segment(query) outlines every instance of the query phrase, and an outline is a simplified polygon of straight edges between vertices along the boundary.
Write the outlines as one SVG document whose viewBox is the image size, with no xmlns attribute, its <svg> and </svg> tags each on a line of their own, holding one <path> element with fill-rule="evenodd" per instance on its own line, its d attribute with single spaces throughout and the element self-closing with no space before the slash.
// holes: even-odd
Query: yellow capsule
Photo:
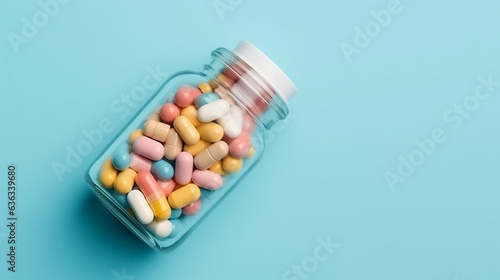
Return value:
<svg viewBox="0 0 500 280">
<path fill-rule="evenodd" d="M 255 150 L 254 146 L 251 146 L 245 157 L 245 158 L 249 158 L 253 156 L 255 154 Z"/>
<path fill-rule="evenodd" d="M 126 194 L 131 191 L 134 185 L 135 179 L 137 175 L 136 171 L 130 168 L 128 168 L 123 171 L 119 173 L 114 182 L 114 188 L 116 192 L 122 194 Z"/>
<path fill-rule="evenodd" d="M 184 207 L 198 200 L 201 195 L 200 188 L 194 184 L 190 183 L 179 188 L 171 193 L 168 197 L 168 201 L 171 207 L 175 209 L 179 209 Z"/>
<path fill-rule="evenodd" d="M 112 163 L 112 158 L 108 158 L 104 163 L 101 169 L 100 176 L 99 174 L 99 179 L 104 188 L 111 188 L 117 176 L 118 172 L 114 167 Z"/>
<path fill-rule="evenodd" d="M 135 140 L 141 136 L 145 136 L 144 135 L 141 129 L 136 129 L 138 130 L 134 130 L 129 136 L 129 143 L 132 144 Z"/>
<path fill-rule="evenodd" d="M 193 145 L 185 145 L 183 150 L 189 153 L 194 157 L 195 156 L 202 151 L 211 145 L 211 143 L 207 141 L 203 140 L 199 140 L 198 142 Z"/>
<path fill-rule="evenodd" d="M 163 194 L 163 196 L 153 201 L 148 201 L 149 205 L 154 213 L 155 219 L 160 220 L 158 221 L 166 220 L 170 217 L 171 213 L 171 209 L 169 205 L 165 196 Z"/>
<path fill-rule="evenodd" d="M 203 93 L 208 93 L 213 91 L 212 87 L 207 83 L 205 82 L 200 82 L 198 85 L 198 87 L 201 91 Z"/>
<path fill-rule="evenodd" d="M 230 155 L 227 155 L 222 161 L 222 167 L 225 172 L 230 173 L 234 173 L 239 171 L 242 167 L 242 159 L 235 158 Z"/>
<path fill-rule="evenodd" d="M 202 140 L 208 141 L 213 143 L 221 140 L 224 135 L 224 131 L 222 127 L 218 124 L 211 122 L 207 123 L 204 123 L 198 126 L 197 129 L 199 133 Z"/>
<path fill-rule="evenodd" d="M 195 106 L 193 105 L 191 105 L 187 107 L 182 109 L 181 111 L 181 115 L 186 117 L 190 121 L 192 125 L 196 127 L 197 126 L 201 123 L 200 122 L 197 117 L 197 110 Z"/>
<path fill-rule="evenodd" d="M 218 174 L 222 176 L 225 174 L 225 173 L 222 167 L 222 162 L 220 161 L 218 161 L 212 165 L 209 169 L 209 170 Z"/>
<path fill-rule="evenodd" d="M 177 132 L 181 137 L 186 144 L 188 145 L 192 145 L 197 143 L 200 139 L 200 134 L 186 116 L 181 115 L 176 118 L 175 119 L 173 125 Z"/>
</svg>

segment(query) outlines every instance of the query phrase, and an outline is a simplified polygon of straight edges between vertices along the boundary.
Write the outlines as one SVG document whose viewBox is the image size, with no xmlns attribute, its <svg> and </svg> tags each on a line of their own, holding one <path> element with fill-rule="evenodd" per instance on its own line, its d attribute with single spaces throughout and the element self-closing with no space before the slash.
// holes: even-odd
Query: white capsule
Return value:
<svg viewBox="0 0 500 280">
<path fill-rule="evenodd" d="M 154 220 L 149 224 L 147 226 L 152 233 L 157 237 L 160 238 L 164 238 L 170 235 L 172 231 L 172 224 L 169 220 L 165 220 L 161 221 Z"/>
<path fill-rule="evenodd" d="M 217 118 L 217 123 L 223 128 L 225 135 L 231 138 L 234 138 L 240 135 L 242 130 L 243 118 L 243 114 L 241 110 L 238 106 L 234 105 L 232 105 L 228 113 L 222 117 L 218 119 Z"/>
<path fill-rule="evenodd" d="M 230 104 L 225 100 L 224 99 L 221 99 L 214 101 L 202 106 L 198 109 L 198 119 L 202 122 L 210 122 L 215 120 L 225 115 L 229 112 L 230 108 Z"/>
<path fill-rule="evenodd" d="M 154 220 L 154 216 L 153 212 L 141 191 L 136 189 L 134 189 L 127 194 L 127 200 L 130 206 L 138 220 L 143 224 L 149 224 Z"/>
</svg>

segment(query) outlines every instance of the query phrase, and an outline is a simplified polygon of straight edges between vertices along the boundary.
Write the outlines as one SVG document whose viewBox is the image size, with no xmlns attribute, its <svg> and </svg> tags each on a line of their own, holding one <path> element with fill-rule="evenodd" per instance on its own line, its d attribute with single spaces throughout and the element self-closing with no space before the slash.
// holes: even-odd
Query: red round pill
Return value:
<svg viewBox="0 0 500 280">
<path fill-rule="evenodd" d="M 166 123 L 172 123 L 176 117 L 180 115 L 180 108 L 174 104 L 172 103 L 168 103 L 161 107 L 160 114 L 161 120 Z"/>
<path fill-rule="evenodd" d="M 183 86 L 177 91 L 174 100 L 175 104 L 180 107 L 183 108 L 187 107 L 192 104 L 194 100 L 193 93 L 193 87 L 189 86 Z"/>
</svg>

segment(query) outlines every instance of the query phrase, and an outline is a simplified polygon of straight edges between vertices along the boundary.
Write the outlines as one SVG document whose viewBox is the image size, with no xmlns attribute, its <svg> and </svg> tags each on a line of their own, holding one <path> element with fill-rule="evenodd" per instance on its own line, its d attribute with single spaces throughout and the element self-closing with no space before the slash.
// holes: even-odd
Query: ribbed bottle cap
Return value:
<svg viewBox="0 0 500 280">
<path fill-rule="evenodd" d="M 296 93 L 296 87 L 287 75 L 268 57 L 261 51 L 247 41 L 241 41 L 234 50 L 233 53 L 250 66 L 269 83 L 280 97 L 286 102 Z"/>
</svg>

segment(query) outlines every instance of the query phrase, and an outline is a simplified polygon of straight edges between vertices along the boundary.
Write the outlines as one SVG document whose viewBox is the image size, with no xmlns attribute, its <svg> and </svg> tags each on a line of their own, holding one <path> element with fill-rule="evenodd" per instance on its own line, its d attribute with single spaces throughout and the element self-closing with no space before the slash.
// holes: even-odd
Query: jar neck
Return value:
<svg viewBox="0 0 500 280">
<path fill-rule="evenodd" d="M 285 102 L 269 84 L 269 83 L 247 64 L 230 51 L 224 48 L 218 48 L 211 53 L 212 61 L 204 66 L 204 73 L 212 84 L 217 87 L 217 91 L 222 95 L 224 91 L 237 107 L 239 107 L 243 112 L 252 117 L 256 124 L 266 129 L 270 129 L 277 121 L 285 119 L 288 114 L 288 108 Z"/>
</svg>

